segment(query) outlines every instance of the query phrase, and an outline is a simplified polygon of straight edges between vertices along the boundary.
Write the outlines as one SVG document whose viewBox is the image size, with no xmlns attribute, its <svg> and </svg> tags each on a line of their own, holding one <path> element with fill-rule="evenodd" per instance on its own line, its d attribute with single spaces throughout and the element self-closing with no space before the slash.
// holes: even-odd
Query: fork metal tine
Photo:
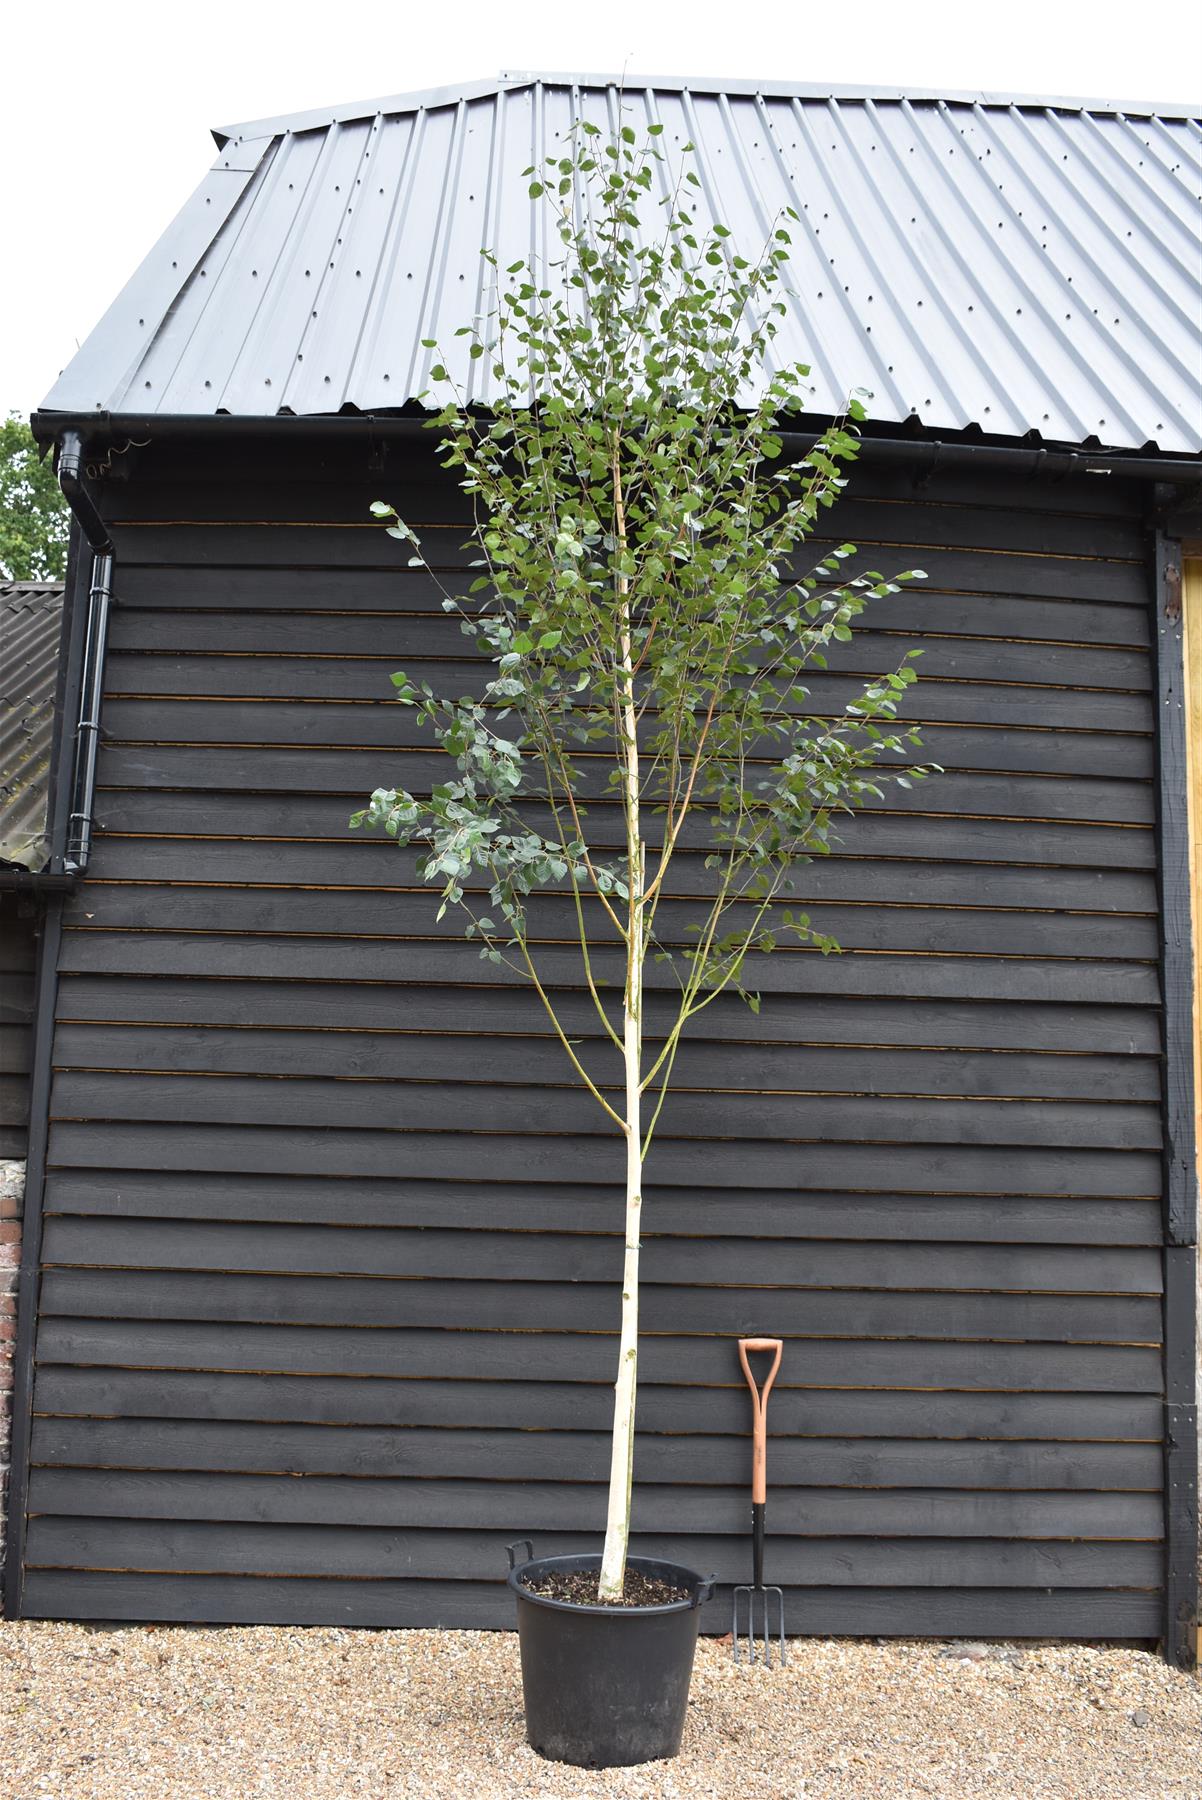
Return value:
<svg viewBox="0 0 1202 1800">
<path fill-rule="evenodd" d="M 737 1662 L 743 1661 L 742 1644 L 746 1638 L 748 1664 L 762 1663 L 766 1668 L 772 1665 L 772 1645 L 776 1642 L 778 1666 L 784 1667 L 787 1660 L 784 1624 L 784 1591 L 778 1586 L 739 1584 L 732 1589 L 732 1658 Z M 740 1626 L 740 1595 L 746 1599 L 746 1632 Z"/>
</svg>

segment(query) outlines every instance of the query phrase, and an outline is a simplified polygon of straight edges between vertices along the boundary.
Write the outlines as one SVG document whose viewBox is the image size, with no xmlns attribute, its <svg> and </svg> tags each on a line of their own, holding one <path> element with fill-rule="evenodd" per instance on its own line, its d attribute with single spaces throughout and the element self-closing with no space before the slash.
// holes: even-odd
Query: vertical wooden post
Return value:
<svg viewBox="0 0 1202 1800">
<path fill-rule="evenodd" d="M 1202 539 L 1183 544 L 1183 612 L 1186 689 L 1186 741 L 1188 786 L 1189 870 L 1192 920 L 1194 1117 L 1196 1134 L 1202 1127 Z M 1197 1250 L 1197 1218 L 1195 1214 L 1195 1362 L 1195 1401 L 1202 1405 L 1202 1253 Z M 1202 1644 L 1195 1619 L 1195 1661 L 1202 1660 Z M 1195 1418 L 1195 1443 L 1202 1452 L 1202 1439 L 1198 1437 L 1199 1421 Z M 1195 1138 L 1195 1159 L 1200 1146 Z"/>
<path fill-rule="evenodd" d="M 1156 676 L 1159 869 L 1164 1042 L 1165 1448 L 1166 1545 L 1164 1655 L 1180 1667 L 1194 1667 L 1198 1651 L 1198 1467 L 1196 1362 L 1197 1171 L 1196 1164 L 1195 1012 L 1191 926 L 1197 903 L 1192 880 L 1188 802 L 1189 762 L 1184 573 L 1180 541 L 1160 532 L 1156 542 Z"/>
</svg>

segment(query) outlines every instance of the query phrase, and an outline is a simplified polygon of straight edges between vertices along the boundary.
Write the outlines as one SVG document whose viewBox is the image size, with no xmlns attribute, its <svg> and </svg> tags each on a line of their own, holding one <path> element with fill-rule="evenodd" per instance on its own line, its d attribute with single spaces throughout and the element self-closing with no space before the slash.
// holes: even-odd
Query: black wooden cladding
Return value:
<svg viewBox="0 0 1202 1800">
<path fill-rule="evenodd" d="M 29 1089 L 37 941 L 35 902 L 12 891 L 0 891 L 0 1158 L 23 1158 L 26 1154 L 28 1135 Z"/>
<path fill-rule="evenodd" d="M 431 587 L 364 518 L 379 493 L 398 499 L 455 589 L 464 588 L 463 497 L 415 461 L 383 478 L 343 465 L 262 471 L 159 458 L 110 491 L 119 567 L 92 869 L 68 909 L 61 957 L 23 1610 L 36 1615 L 503 1626 L 502 1542 L 532 1530 L 542 1551 L 594 1540 L 601 1527 L 620 1258 L 619 1143 L 571 1086 L 536 1000 L 437 922 L 409 855 L 347 834 L 346 815 L 373 784 L 429 782 L 437 766 L 387 684 L 400 665 L 467 692 L 480 679 Z M 747 1409 L 732 1338 L 769 1331 L 788 1339 L 770 1415 L 771 1567 L 797 1631 L 1152 1636 L 1160 1630 L 1163 1586 L 1160 983 L 1146 531 L 1122 492 L 941 480 L 918 496 L 896 474 L 865 472 L 836 524 L 885 572 L 921 565 L 931 580 L 883 606 L 811 692 L 818 711 L 920 644 L 922 680 L 906 701 L 947 775 L 846 823 L 837 855 L 801 875 L 809 911 L 848 947 L 841 959 L 783 951 L 754 970 L 761 1015 L 723 998 L 685 1047 L 649 1173 L 636 1533 L 733 1582 L 746 1574 Z M 549 896 L 535 912 L 546 968 L 589 1065 L 615 1080 L 586 1002 L 564 902 Z M 700 867 L 683 854 L 662 916 L 683 931 Z M 667 979 L 651 970 L 648 1031 L 664 1029 Z"/>
</svg>

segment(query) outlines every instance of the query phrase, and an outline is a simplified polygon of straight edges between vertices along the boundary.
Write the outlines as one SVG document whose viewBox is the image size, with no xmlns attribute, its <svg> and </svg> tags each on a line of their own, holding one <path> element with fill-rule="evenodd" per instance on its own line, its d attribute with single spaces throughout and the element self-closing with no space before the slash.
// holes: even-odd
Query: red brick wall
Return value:
<svg viewBox="0 0 1202 1800">
<path fill-rule="evenodd" d="M 16 1290 L 20 1248 L 21 1220 L 25 1166 L 24 1161 L 0 1161 L 0 1559 L 6 1535 L 14 1344 L 16 1327 Z"/>
</svg>

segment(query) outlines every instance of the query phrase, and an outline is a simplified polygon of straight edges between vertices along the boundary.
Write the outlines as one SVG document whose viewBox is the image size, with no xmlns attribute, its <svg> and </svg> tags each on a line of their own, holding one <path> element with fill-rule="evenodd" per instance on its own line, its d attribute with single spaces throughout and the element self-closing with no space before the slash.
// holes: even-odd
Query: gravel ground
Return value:
<svg viewBox="0 0 1202 1800">
<path fill-rule="evenodd" d="M 569 1796 L 591 1800 L 877 1800 L 878 1796 L 1004 1797 L 1008 1800 L 1185 1800 L 1202 1796 L 1202 1682 L 1171 1670 L 1150 1653 L 1111 1648 L 794 1640 L 787 1669 L 766 1671 L 733 1666 L 727 1645 L 702 1641 L 682 1754 L 675 1762 L 593 1774 L 544 1763 L 524 1744 L 516 1638 L 507 1634 L 281 1628 L 104 1628 L 29 1622 L 0 1624 L 0 1793 L 21 1800 L 446 1800 L 474 1796 Z"/>
</svg>

